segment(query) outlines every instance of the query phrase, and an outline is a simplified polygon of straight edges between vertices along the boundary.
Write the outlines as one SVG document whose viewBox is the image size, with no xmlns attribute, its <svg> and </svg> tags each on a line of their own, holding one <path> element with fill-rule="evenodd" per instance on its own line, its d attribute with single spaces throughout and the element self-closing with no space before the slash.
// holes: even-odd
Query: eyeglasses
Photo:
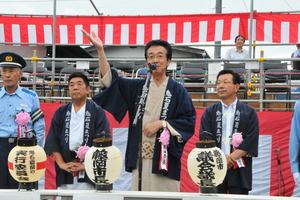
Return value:
<svg viewBox="0 0 300 200">
<path fill-rule="evenodd" d="M 224 85 L 228 85 L 234 82 L 226 81 L 218 81 L 216 85 L 218 85 L 218 86 L 222 84 L 223 82 Z"/>
<path fill-rule="evenodd" d="M 148 54 L 147 59 L 151 61 L 151 60 L 155 60 L 155 58 L 158 60 L 162 60 L 166 57 L 165 56 L 164 54 L 160 54 L 158 55 L 149 55 Z"/>
</svg>

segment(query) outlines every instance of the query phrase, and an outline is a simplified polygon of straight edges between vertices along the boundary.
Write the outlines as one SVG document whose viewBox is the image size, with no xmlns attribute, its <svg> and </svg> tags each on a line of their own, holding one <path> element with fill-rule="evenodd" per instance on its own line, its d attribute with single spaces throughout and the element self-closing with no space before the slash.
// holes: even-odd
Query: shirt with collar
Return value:
<svg viewBox="0 0 300 200">
<path fill-rule="evenodd" d="M 246 49 L 242 48 L 242 51 L 239 51 L 235 48 L 231 48 L 233 49 L 229 49 L 226 53 L 225 59 L 241 59 L 248 58 L 248 51 Z M 239 63 L 242 61 L 233 62 L 235 61 L 230 61 L 230 63 Z"/>
<path fill-rule="evenodd" d="M 15 121 L 15 115 L 23 110 L 31 115 L 34 110 L 40 108 L 40 105 L 38 97 L 36 93 L 32 91 L 22 87 L 18 86 L 18 87 L 14 93 L 10 94 L 5 90 L 5 87 L 0 88 L 0 105 L 1 103 L 0 110 L 0 138 L 17 137 L 18 129 L 18 125 Z M 43 146 L 43 143 L 45 131 L 45 123 L 43 118 L 39 119 L 33 126 L 31 120 L 30 121 L 27 126 L 27 129 L 34 129 L 35 131 L 39 146 Z"/>
<path fill-rule="evenodd" d="M 230 138 L 232 134 L 233 128 L 234 118 L 237 102 L 237 97 L 236 100 L 229 106 L 228 106 L 221 101 L 222 107 L 222 139 L 221 148 L 226 155 L 229 155 L 231 150 L 230 147 Z"/>
<path fill-rule="evenodd" d="M 77 113 L 75 111 L 74 104 L 72 105 L 71 114 L 70 127 L 69 146 L 70 150 L 73 151 L 77 150 L 77 148 L 81 146 L 83 142 L 84 136 L 83 138 L 84 128 L 85 116 L 86 104 L 83 105 Z"/>
</svg>

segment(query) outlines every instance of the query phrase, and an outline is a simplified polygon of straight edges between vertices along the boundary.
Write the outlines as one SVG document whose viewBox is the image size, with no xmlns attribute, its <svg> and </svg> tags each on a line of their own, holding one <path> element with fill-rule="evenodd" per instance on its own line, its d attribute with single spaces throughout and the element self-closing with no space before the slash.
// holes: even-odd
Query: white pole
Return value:
<svg viewBox="0 0 300 200">
<path fill-rule="evenodd" d="M 249 58 L 253 57 L 252 56 L 252 45 L 253 29 L 253 0 L 251 0 L 250 7 L 250 24 L 248 36 L 249 36 Z"/>
<path fill-rule="evenodd" d="M 221 58 L 221 45 L 220 47 L 221 41 L 215 41 L 214 54 L 214 58 L 219 59 L 217 58 Z M 216 0 L 215 10 L 216 12 L 214 13 L 222 13 L 222 0 Z"/>
<path fill-rule="evenodd" d="M 56 56 L 56 0 L 53 0 L 53 25 L 52 40 L 52 58 L 55 58 Z M 52 72 L 53 74 L 52 79 L 54 83 L 55 64 L 55 61 L 52 61 Z"/>
</svg>

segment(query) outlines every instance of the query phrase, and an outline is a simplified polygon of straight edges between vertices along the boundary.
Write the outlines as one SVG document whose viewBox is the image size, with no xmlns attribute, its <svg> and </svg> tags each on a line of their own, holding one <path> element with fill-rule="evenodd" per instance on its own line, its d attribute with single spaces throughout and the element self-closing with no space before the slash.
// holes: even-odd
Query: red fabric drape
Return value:
<svg viewBox="0 0 300 200">
<path fill-rule="evenodd" d="M 277 148 L 280 148 L 281 172 L 281 193 L 285 196 L 291 196 L 293 192 L 294 183 L 290 168 L 288 153 L 289 134 L 292 112 L 258 112 L 260 131 L 260 135 L 272 135 L 271 159 L 271 168 L 270 187 L 270 195 L 274 196 L 278 195 L 278 169 Z M 189 153 L 195 146 L 195 142 L 198 140 L 200 121 L 203 110 L 197 110 L 197 115 L 195 133 L 191 139 L 187 143 L 184 150 L 182 160 L 181 183 L 181 192 L 199 192 L 199 186 L 194 183 L 190 177 L 187 170 L 187 158 Z M 45 189 L 55 189 L 55 173 L 53 165 L 54 161 L 52 157 L 48 157 L 47 168 L 45 178 Z M 52 117 L 55 111 L 61 104 L 57 104 L 41 103 L 41 108 L 45 114 L 46 128 L 46 132 L 48 133 Z M 128 123 L 128 118 L 126 117 L 120 124 L 114 120 L 113 116 L 109 113 L 107 113 L 111 128 L 126 128 Z M 259 167 L 258 165 L 253 167 Z"/>
<path fill-rule="evenodd" d="M 146 44 L 149 40 L 160 38 L 173 43 L 210 42 L 225 40 L 233 40 L 235 36 L 239 34 L 243 35 L 248 39 L 248 31 L 250 17 L 250 13 L 222 13 L 220 14 L 204 14 L 182 15 L 141 16 L 58 16 L 56 20 L 57 25 L 56 40 L 56 44 L 90 44 L 88 40 L 84 38 L 80 30 L 83 28 L 89 32 L 93 29 L 99 37 L 103 40 L 104 44 L 110 45 L 127 44 Z M 29 43 L 52 43 L 52 28 L 53 18 L 48 16 L 43 17 L 23 16 L 0 16 L 0 42 Z M 296 43 L 300 41 L 299 24 L 300 18 L 300 14 L 261 13 L 254 12 L 253 16 L 254 22 L 254 31 L 253 40 L 278 43 Z"/>
</svg>

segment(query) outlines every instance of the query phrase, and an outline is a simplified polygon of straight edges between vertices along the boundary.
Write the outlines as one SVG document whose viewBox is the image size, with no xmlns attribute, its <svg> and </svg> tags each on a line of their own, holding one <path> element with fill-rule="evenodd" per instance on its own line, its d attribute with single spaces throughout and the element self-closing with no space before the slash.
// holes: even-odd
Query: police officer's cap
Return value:
<svg viewBox="0 0 300 200">
<path fill-rule="evenodd" d="M 12 52 L 5 52 L 0 54 L 0 67 L 18 67 L 22 69 L 23 68 L 26 66 L 26 63 L 24 59 L 19 55 Z"/>
</svg>

